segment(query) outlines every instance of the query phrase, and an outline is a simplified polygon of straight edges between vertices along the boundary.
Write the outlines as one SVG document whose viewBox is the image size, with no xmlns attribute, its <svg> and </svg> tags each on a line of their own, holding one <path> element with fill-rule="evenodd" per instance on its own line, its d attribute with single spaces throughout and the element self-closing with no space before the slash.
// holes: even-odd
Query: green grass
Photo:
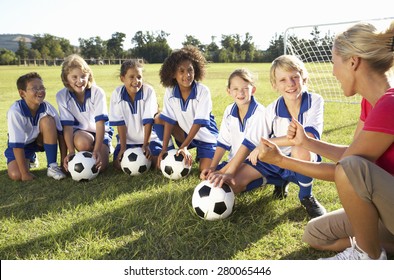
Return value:
<svg viewBox="0 0 394 280">
<path fill-rule="evenodd" d="M 291 183 L 289 198 L 280 202 L 271 198 L 272 186 L 237 196 L 234 211 L 228 219 L 213 222 L 203 221 L 194 214 L 191 204 L 193 189 L 199 182 L 196 164 L 189 177 L 181 181 L 171 181 L 165 178 L 157 171 L 151 171 L 146 176 L 132 178 L 111 168 L 91 182 L 77 183 L 68 178 L 58 182 L 46 177 L 44 153 L 39 153 L 41 167 L 32 171 L 38 178 L 31 182 L 14 182 L 8 179 L 4 155 L 0 163 L 0 256 L 1 260 L 36 259 L 138 259 L 142 260 L 157 259 L 203 260 L 222 259 L 246 260 L 253 259 L 312 259 L 332 255 L 332 253 L 316 251 L 300 241 L 308 217 L 298 201 L 298 187 Z M 256 99 L 266 106 L 278 96 L 269 85 L 269 64 L 210 64 L 207 70 L 207 77 L 203 82 L 211 89 L 216 119 L 219 126 L 224 108 L 231 102 L 225 91 L 228 76 L 235 68 L 246 66 L 258 75 Z M 61 87 L 60 66 L 46 67 L 5 67 L 0 67 L 0 109 L 2 113 L 0 124 L 1 131 L 7 131 L 6 112 L 11 104 L 19 98 L 15 84 L 17 77 L 30 71 L 37 71 L 42 75 L 47 91 L 47 99 L 56 107 L 55 94 Z M 323 140 L 336 143 L 350 143 L 358 117 L 359 106 L 354 104 L 326 103 Z M 108 99 L 114 88 L 121 83 L 118 78 L 119 65 L 93 67 L 96 82 L 106 91 Z M 341 206 L 333 183 L 316 180 L 312 191 L 329 212 Z M 145 65 L 144 79 L 154 86 L 161 105 L 164 90 L 160 84 L 158 74 L 160 65 Z M 3 132 L 0 136 L 0 148 L 4 152 L 8 136 Z"/>
</svg>

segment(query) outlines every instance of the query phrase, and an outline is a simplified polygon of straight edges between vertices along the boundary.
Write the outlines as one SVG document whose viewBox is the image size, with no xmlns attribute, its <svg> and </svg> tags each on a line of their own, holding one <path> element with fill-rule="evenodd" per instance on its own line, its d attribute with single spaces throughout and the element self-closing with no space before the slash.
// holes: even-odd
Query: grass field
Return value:
<svg viewBox="0 0 394 280">
<path fill-rule="evenodd" d="M 300 242 L 304 227 L 308 221 L 307 213 L 299 206 L 297 186 L 291 184 L 289 197 L 282 201 L 272 200 L 271 195 L 273 187 L 269 186 L 237 196 L 233 213 L 229 218 L 215 222 L 203 221 L 194 214 L 191 205 L 192 191 L 199 181 L 196 164 L 190 176 L 181 181 L 169 181 L 157 171 L 152 171 L 145 176 L 132 178 L 111 168 L 91 182 L 76 183 L 70 177 L 59 182 L 46 177 L 44 153 L 39 153 L 41 167 L 32 171 L 38 178 L 31 182 L 14 182 L 8 179 L 4 155 L 0 163 L 0 256 L 1 260 L 38 259 L 96 260 L 123 259 L 156 260 L 160 259 L 199 260 L 229 259 L 233 260 L 278 259 L 313 259 L 332 255 L 332 253 L 317 251 Z M 227 77 L 236 68 L 245 66 L 258 76 L 256 99 L 266 106 L 278 96 L 269 85 L 269 64 L 210 64 L 207 70 L 207 78 L 203 81 L 211 90 L 214 107 L 214 114 L 219 126 L 224 108 L 231 102 L 225 91 Z M 47 67 L 5 67 L 0 67 L 0 128 L 2 132 L 0 138 L 0 148 L 3 153 L 7 140 L 6 113 L 10 105 L 19 98 L 15 84 L 17 77 L 30 71 L 37 71 L 42 75 L 47 91 L 47 100 L 56 106 L 55 94 L 62 86 L 59 66 Z M 359 106 L 354 104 L 326 103 L 323 139 L 330 142 L 346 144 L 350 142 L 358 118 Z M 92 67 L 98 85 L 106 91 L 108 100 L 114 88 L 121 83 L 118 78 L 119 65 Z M 334 184 L 316 180 L 313 189 L 315 195 L 328 211 L 338 209 L 340 205 Z M 161 105 L 164 91 L 159 82 L 158 72 L 161 65 L 145 65 L 144 79 L 155 87 Z"/>
</svg>

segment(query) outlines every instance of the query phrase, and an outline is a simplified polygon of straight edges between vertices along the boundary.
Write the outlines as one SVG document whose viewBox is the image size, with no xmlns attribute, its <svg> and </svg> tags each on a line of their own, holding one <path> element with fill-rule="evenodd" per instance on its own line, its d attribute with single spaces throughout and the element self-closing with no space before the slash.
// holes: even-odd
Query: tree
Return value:
<svg viewBox="0 0 394 280">
<path fill-rule="evenodd" d="M 15 54 L 18 56 L 20 60 L 23 60 L 23 64 L 26 64 L 26 59 L 28 58 L 29 48 L 27 47 L 25 38 L 22 38 L 18 43 L 18 49 Z"/>
<path fill-rule="evenodd" d="M 135 47 L 132 51 L 132 55 L 137 58 L 142 58 L 150 63 L 160 63 L 164 61 L 166 57 L 170 54 L 171 50 L 169 46 L 166 38 L 167 38 L 169 34 L 162 31 L 153 33 L 148 31 L 144 33 L 142 31 L 138 31 L 132 39 L 131 42 Z"/>
<path fill-rule="evenodd" d="M 206 47 L 206 45 L 202 44 L 200 40 L 191 35 L 186 35 L 186 40 L 183 42 L 182 43 L 183 46 L 192 45 L 198 48 L 201 52 L 205 53 Z"/>
<path fill-rule="evenodd" d="M 86 60 L 91 59 L 95 61 L 102 58 L 106 56 L 106 43 L 98 36 L 94 37 L 92 37 L 88 39 L 84 39 L 80 38 L 79 39 L 81 54 Z"/>
<path fill-rule="evenodd" d="M 123 49 L 123 43 L 126 36 L 124 33 L 117 32 L 111 35 L 113 37 L 106 42 L 107 52 L 107 56 L 110 58 L 123 58 L 125 55 L 125 53 Z"/>
<path fill-rule="evenodd" d="M 0 51 L 0 64 L 2 65 L 6 65 L 15 64 L 15 63 L 17 60 L 17 58 L 14 52 L 10 50 L 3 48 L 1 48 Z"/>
</svg>

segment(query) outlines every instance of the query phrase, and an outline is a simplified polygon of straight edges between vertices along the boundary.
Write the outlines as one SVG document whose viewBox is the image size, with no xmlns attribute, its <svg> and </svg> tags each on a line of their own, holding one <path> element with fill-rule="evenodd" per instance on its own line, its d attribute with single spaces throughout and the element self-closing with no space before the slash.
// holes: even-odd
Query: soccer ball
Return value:
<svg viewBox="0 0 394 280">
<path fill-rule="evenodd" d="M 94 179 L 100 173 L 96 166 L 95 161 L 91 152 L 85 151 L 81 151 L 71 156 L 68 165 L 68 169 L 70 173 L 73 180 L 78 181 L 88 181 Z"/>
<path fill-rule="evenodd" d="M 235 201 L 235 196 L 233 191 L 226 183 L 221 187 L 214 187 L 212 182 L 211 184 L 208 180 L 204 180 L 197 185 L 194 190 L 192 198 L 192 205 L 196 214 L 201 218 L 207 220 L 212 221 L 227 218 L 232 212 Z"/>
<path fill-rule="evenodd" d="M 131 176 L 137 176 L 142 174 L 150 169 L 152 163 L 151 160 L 147 159 L 143 152 L 142 148 L 138 147 L 134 147 L 136 148 L 130 148 L 125 151 L 120 162 L 123 172 Z"/>
<path fill-rule="evenodd" d="M 175 149 L 171 149 L 173 150 L 170 150 L 164 154 L 160 163 L 160 168 L 164 176 L 170 179 L 177 180 L 187 176 L 190 172 L 191 170 L 191 166 L 187 165 L 184 161 L 184 157 L 181 153 L 177 156 L 176 154 L 177 150 Z"/>
</svg>

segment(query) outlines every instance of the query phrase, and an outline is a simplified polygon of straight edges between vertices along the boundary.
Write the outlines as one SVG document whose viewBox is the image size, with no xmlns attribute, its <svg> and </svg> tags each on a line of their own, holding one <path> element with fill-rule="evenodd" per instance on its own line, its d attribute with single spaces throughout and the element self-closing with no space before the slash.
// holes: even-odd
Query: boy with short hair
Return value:
<svg viewBox="0 0 394 280">
<path fill-rule="evenodd" d="M 32 72 L 19 77 L 16 84 L 21 99 L 12 104 L 7 113 L 8 131 L 8 146 L 4 153 L 7 160 L 8 175 L 11 179 L 16 181 L 20 180 L 25 181 L 32 180 L 36 177 L 29 171 L 29 162 L 33 160 L 36 152 L 45 151 L 48 165 L 47 176 L 55 179 L 60 180 L 66 177 L 57 163 L 57 157 L 58 139 L 61 140 L 58 136 L 62 129 L 57 111 L 49 102 L 44 101 L 46 93 L 41 76 L 37 72 Z"/>
</svg>

